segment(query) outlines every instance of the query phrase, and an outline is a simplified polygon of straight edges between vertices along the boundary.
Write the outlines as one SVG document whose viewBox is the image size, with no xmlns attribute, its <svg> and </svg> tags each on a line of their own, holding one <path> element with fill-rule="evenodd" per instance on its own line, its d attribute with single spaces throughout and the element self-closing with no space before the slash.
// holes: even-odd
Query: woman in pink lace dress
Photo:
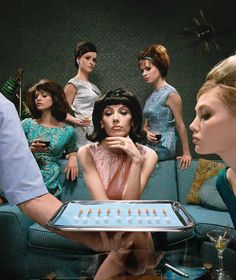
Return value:
<svg viewBox="0 0 236 280">
<path fill-rule="evenodd" d="M 157 156 L 154 150 L 137 143 L 143 136 L 141 132 L 142 122 L 142 113 L 140 105 L 136 97 L 129 92 L 120 89 L 111 90 L 100 96 L 95 103 L 93 115 L 94 132 L 86 137 L 94 143 L 85 145 L 79 149 L 78 156 L 86 184 L 94 200 L 138 200 L 140 197 L 157 162 Z M 152 251 L 154 248 L 150 233 L 133 233 L 127 232 L 121 234 L 117 251 L 121 248 L 139 250 L 145 250 Z M 138 265 L 125 267 L 129 274 L 135 274 L 146 270 L 148 265 L 146 255 L 138 253 L 139 254 L 131 254 L 133 260 Z M 118 236 L 114 233 L 109 232 L 101 234 L 109 240 Z M 103 272 L 98 275 L 96 279 L 103 279 Z"/>
<path fill-rule="evenodd" d="M 107 92 L 97 99 L 94 106 L 93 117 L 94 129 L 93 133 L 87 136 L 89 140 L 96 143 L 86 145 L 80 148 L 78 155 L 79 159 L 84 175 L 85 182 L 93 198 L 97 200 L 135 200 L 139 199 L 155 166 L 158 158 L 151 148 L 149 148 L 137 143 L 142 137 L 141 129 L 142 123 L 142 113 L 139 102 L 132 94 L 121 89 L 115 89 Z"/>
</svg>

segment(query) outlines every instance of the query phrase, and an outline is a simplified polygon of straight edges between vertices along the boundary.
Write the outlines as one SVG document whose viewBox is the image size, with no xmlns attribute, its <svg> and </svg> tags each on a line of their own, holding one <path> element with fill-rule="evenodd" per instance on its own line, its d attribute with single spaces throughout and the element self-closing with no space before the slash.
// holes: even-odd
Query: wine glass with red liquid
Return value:
<svg viewBox="0 0 236 280">
<path fill-rule="evenodd" d="M 158 140 L 159 142 L 162 136 L 160 131 L 158 130 L 153 130 L 153 132 L 152 130 L 153 134 L 155 134 L 157 142 Z"/>
</svg>

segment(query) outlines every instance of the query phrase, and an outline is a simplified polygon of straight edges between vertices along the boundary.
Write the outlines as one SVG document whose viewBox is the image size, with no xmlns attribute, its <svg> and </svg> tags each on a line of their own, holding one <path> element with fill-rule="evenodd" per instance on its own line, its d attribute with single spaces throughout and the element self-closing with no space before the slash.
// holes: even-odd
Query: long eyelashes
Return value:
<svg viewBox="0 0 236 280">
<path fill-rule="evenodd" d="M 201 115 L 201 119 L 206 120 L 208 120 L 211 116 L 211 114 L 210 113 L 206 113 L 206 114 Z"/>
<path fill-rule="evenodd" d="M 96 58 L 92 58 L 92 60 L 94 63 L 97 63 L 97 59 Z M 85 57 L 86 60 L 90 60 L 91 58 L 92 57 Z"/>
<path fill-rule="evenodd" d="M 109 116 L 113 114 L 110 112 L 105 112 L 104 114 L 105 116 Z"/>
<path fill-rule="evenodd" d="M 45 98 L 49 95 L 41 95 L 42 99 L 43 98 Z M 35 97 L 33 98 L 37 99 L 40 95 L 35 95 Z"/>
<path fill-rule="evenodd" d="M 104 115 L 106 116 L 110 116 L 114 113 L 109 111 L 108 112 L 104 112 Z M 122 115 L 124 116 L 128 114 L 128 112 L 126 111 L 122 111 L 118 113 Z"/>
<path fill-rule="evenodd" d="M 145 71 L 143 70 L 150 71 L 151 69 L 151 67 L 147 67 L 143 69 L 140 69 L 141 74 Z"/>
</svg>

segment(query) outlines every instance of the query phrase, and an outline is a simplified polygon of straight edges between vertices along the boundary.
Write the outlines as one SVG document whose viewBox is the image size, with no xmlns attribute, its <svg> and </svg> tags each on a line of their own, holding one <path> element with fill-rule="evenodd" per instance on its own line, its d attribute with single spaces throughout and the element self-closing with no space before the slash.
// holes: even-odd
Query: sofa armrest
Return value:
<svg viewBox="0 0 236 280">
<path fill-rule="evenodd" d="M 28 231 L 29 227 L 33 222 L 16 206 L 12 206 L 5 204 L 0 206 L 0 247 L 1 252 L 0 257 L 1 269 L 1 273 L 8 276 L 10 280 L 12 275 L 16 276 L 17 274 L 18 279 L 22 279 L 24 271 L 26 271 L 26 259 L 28 239 Z"/>
</svg>

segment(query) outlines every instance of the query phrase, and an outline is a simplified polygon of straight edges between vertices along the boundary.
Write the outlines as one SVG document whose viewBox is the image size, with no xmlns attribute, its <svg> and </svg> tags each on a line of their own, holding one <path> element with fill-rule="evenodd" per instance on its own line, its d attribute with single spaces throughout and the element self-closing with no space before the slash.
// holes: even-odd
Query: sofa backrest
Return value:
<svg viewBox="0 0 236 280">
<path fill-rule="evenodd" d="M 82 172 L 79 166 L 79 174 L 78 178 L 74 181 L 67 180 L 65 177 L 65 173 L 62 172 L 65 168 L 66 164 L 66 160 L 60 160 L 59 162 L 61 171 L 60 180 L 62 182 L 63 186 L 61 197 L 61 201 L 65 202 L 73 200 L 90 200 L 92 199 L 88 190 L 88 189 L 85 184 Z"/>
<path fill-rule="evenodd" d="M 176 173 L 175 166 L 175 160 L 165 160 L 167 161 L 162 161 L 157 163 L 156 167 L 150 177 L 147 185 L 144 190 L 143 195 L 142 193 L 141 199 L 148 200 L 178 200 L 177 191 Z"/>
<path fill-rule="evenodd" d="M 177 185 L 176 181 L 175 160 L 169 160 L 163 161 L 158 163 L 155 168 L 149 179 L 149 181 L 142 194 L 141 199 L 146 200 L 177 200 L 178 196 L 177 195 Z M 88 200 L 92 199 L 88 190 L 85 184 L 81 169 L 80 171 L 78 179 L 72 182 L 65 179 L 65 175 L 63 172 L 66 164 L 66 160 L 60 160 L 60 164 L 61 172 L 60 179 L 63 185 L 63 189 L 61 199 L 64 202 L 72 200 Z"/>
<path fill-rule="evenodd" d="M 178 195 L 178 199 L 181 204 L 187 204 L 187 196 L 190 189 L 192 185 L 193 180 L 194 180 L 197 167 L 198 160 L 197 159 L 193 159 L 191 163 L 191 165 L 187 170 L 183 170 L 178 167 L 178 161 L 176 161 L 176 167 L 177 183 Z"/>
</svg>

